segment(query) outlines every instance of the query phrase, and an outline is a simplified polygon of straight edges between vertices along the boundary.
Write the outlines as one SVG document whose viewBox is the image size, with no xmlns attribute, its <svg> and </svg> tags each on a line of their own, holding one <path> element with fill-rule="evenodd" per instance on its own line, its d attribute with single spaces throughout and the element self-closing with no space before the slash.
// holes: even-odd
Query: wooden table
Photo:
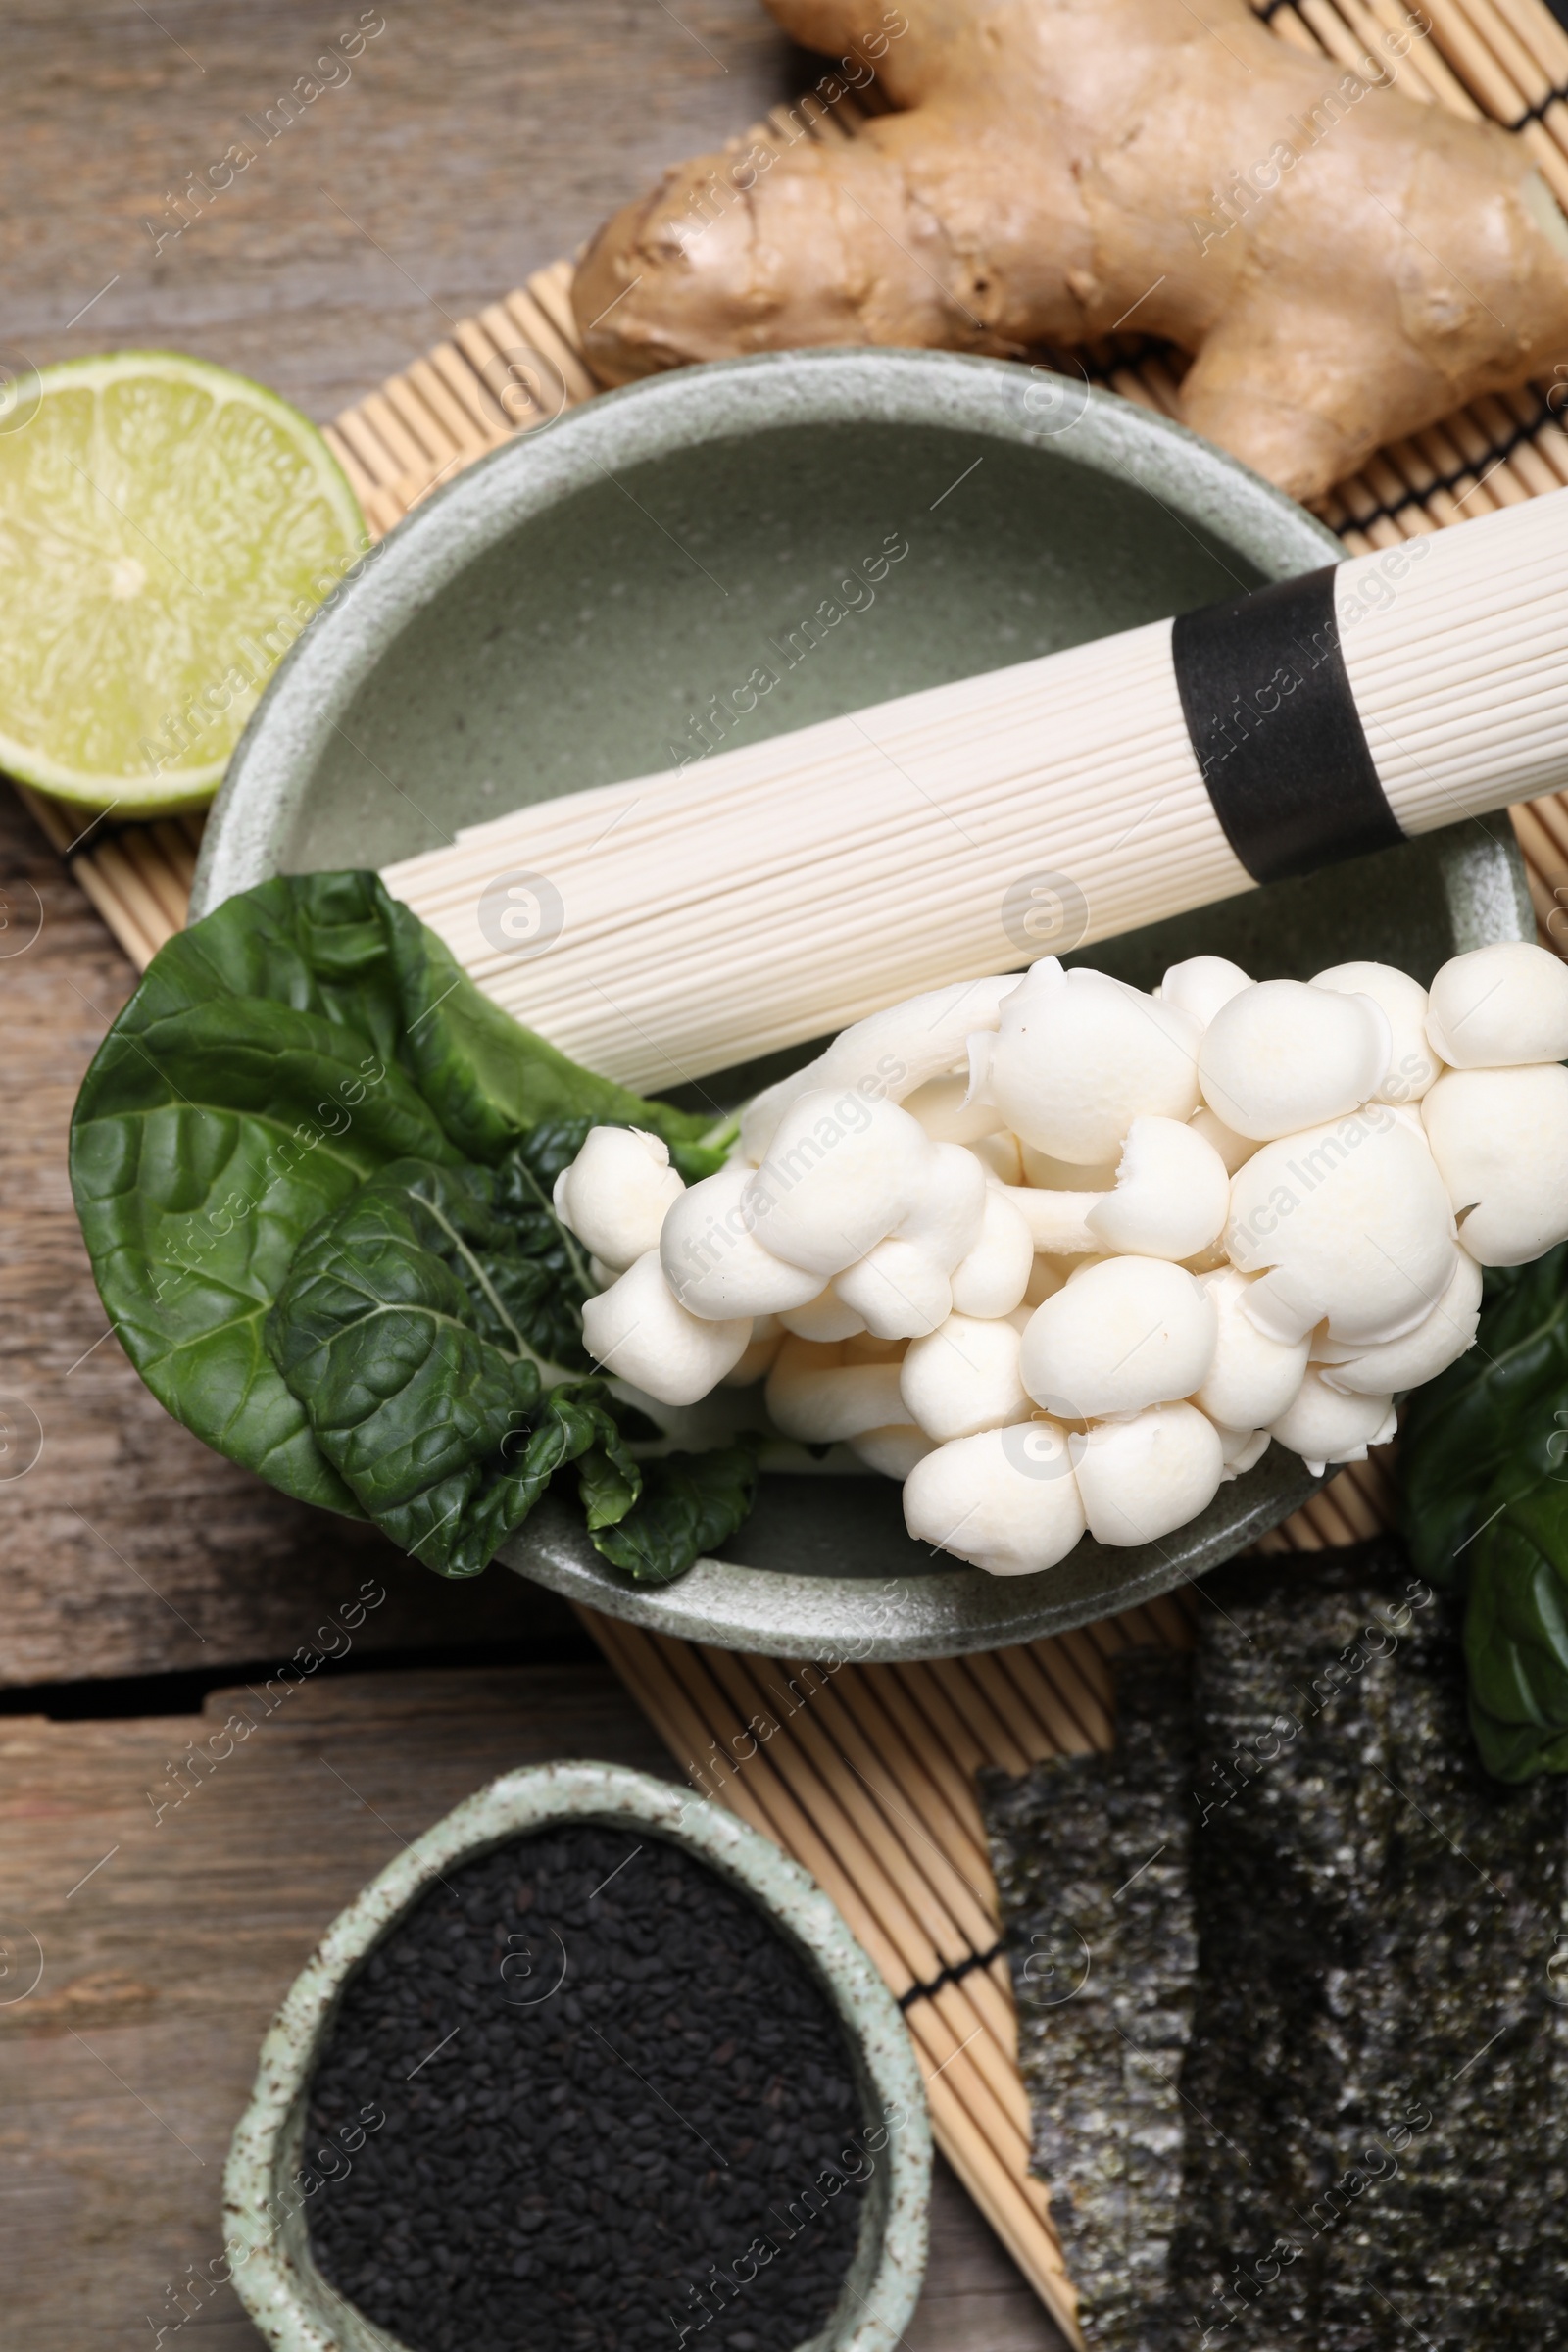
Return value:
<svg viewBox="0 0 1568 2352">
<path fill-rule="evenodd" d="M 219 2250 L 218 2176 L 267 2018 L 331 1914 L 407 1839 L 501 1768 L 553 1754 L 591 1754 L 670 1772 L 669 1760 L 570 1612 L 499 1569 L 470 1585 L 444 1586 L 372 1535 L 295 1506 L 204 1449 L 152 1402 L 107 1331 L 69 1203 L 64 1139 L 80 1075 L 133 975 L 19 805 L 0 786 L 0 2258 L 7 2341 L 39 2352 L 151 2344 L 183 2271 Z M 466 0 L 331 12 L 280 3 L 23 0 L 8 15 L 0 129 L 0 357 L 43 363 L 121 345 L 178 346 L 258 374 L 324 419 L 472 310 L 571 246 L 667 162 L 739 129 L 814 75 L 751 0 Z M 908 2352 L 1046 2352 L 1059 2341 L 959 2189 L 939 2179 L 930 2280 Z M 346 1660 L 305 1688 L 233 1758 L 157 1817 L 206 1715 L 226 1716 L 224 1691 L 292 1653 L 368 1583 L 386 1596 L 364 1616 Z M 268 136 L 268 122 L 333 35 L 374 30 L 348 76 Z M 234 186 L 174 237 L 172 198 L 241 139 L 258 151 Z M 191 2340 L 214 2347 L 257 2342 L 228 2289 L 188 2324 Z"/>
</svg>

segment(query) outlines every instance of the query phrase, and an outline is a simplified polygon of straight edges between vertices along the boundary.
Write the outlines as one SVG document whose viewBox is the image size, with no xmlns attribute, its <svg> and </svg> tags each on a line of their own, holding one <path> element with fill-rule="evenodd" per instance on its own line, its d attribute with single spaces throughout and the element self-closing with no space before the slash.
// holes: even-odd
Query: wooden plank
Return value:
<svg viewBox="0 0 1568 2352">
<path fill-rule="evenodd" d="M 366 1651 L 422 1649 L 434 1656 L 459 1644 L 548 1638 L 581 1649 L 573 1619 L 555 1597 L 499 1568 L 472 1583 L 450 1584 L 405 1558 L 375 1533 L 295 1504 L 211 1452 L 156 1404 L 109 1332 L 76 1226 L 66 1170 L 71 1106 L 86 1064 L 134 981 L 132 969 L 12 794 L 0 787 L 0 877 L 6 915 L 0 969 L 0 1410 L 7 1421 L 0 1474 L 0 1555 L 5 1571 L 5 1608 L 0 1620 L 0 1686 L 141 1674 L 284 1656 L 312 1637 L 324 1612 L 373 1573 L 389 1594 L 361 1632 Z"/>
<path fill-rule="evenodd" d="M 331 1917 L 408 1840 L 499 1772 L 561 1754 L 586 1755 L 670 1776 L 663 1748 L 619 1681 L 598 1665 L 553 1670 L 343 1676 L 283 1693 L 240 1688 L 209 1696 L 203 1714 L 86 1725 L 21 1718 L 0 1726 L 0 1927 L 18 1972 L 44 1963 L 37 1988 L 8 2005 L 0 1979 L 0 2268 L 6 2279 L 8 2337 L 31 2352 L 82 2352 L 90 2344 L 131 2344 L 189 2308 L 191 2340 L 218 2352 L 253 2352 L 257 2339 L 227 2287 L 199 2300 L 187 2280 L 220 2249 L 220 2178 L 229 2133 L 248 2093 L 264 2025 Z M 932 2267 L 907 2352 L 1059 2352 L 1064 2342 L 947 2168 L 936 2181 Z M 258 1728 L 204 1773 L 197 1759 L 225 1723 L 242 1715 Z"/>
<path fill-rule="evenodd" d="M 34 1993 L 0 2008 L 0 2274 L 6 2278 L 6 2339 L 32 2352 L 84 2352 L 87 2345 L 152 2343 L 155 2325 L 177 2316 L 171 2293 L 188 2264 L 205 2265 L 221 2247 L 220 2181 L 228 2138 L 253 2080 L 259 2040 L 271 2012 L 334 1913 L 411 1838 L 499 1772 L 564 1753 L 592 1756 L 668 1775 L 659 1743 L 613 1676 L 595 1665 L 554 1670 L 345 1676 L 272 1696 L 239 1690 L 212 1694 L 202 1715 L 92 1724 L 15 1720 L 0 1725 L 0 1901 L 20 1969 L 41 1947 L 44 1974 Z M 258 1728 L 204 1776 L 187 1761 L 236 1713 Z M 206 2324 L 226 2320 L 235 2345 L 256 2343 L 228 2288 L 205 2303 Z M 155 1822 L 146 1790 L 165 1798 L 178 1785 L 192 1791 Z"/>
</svg>

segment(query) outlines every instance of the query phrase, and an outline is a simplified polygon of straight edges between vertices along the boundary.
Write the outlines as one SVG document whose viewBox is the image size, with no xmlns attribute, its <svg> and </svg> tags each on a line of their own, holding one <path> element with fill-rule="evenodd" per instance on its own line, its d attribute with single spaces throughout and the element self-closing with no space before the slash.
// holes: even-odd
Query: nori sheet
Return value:
<svg viewBox="0 0 1568 2352">
<path fill-rule="evenodd" d="M 1191 2341 L 1242 2352 L 1372 2352 L 1426 2343 L 1437 2352 L 1568 2343 L 1568 2282 L 1562 2200 L 1568 2017 L 1547 1969 L 1563 1928 L 1568 1788 L 1549 1777 L 1507 1789 L 1481 1771 L 1467 1726 L 1457 1626 L 1448 1604 L 1415 1580 L 1399 1547 L 1388 1543 L 1276 1567 L 1250 1563 L 1209 1581 L 1194 1676 L 1198 1767 L 1193 1877 L 1200 1927 L 1200 1992 L 1182 2086 L 1203 2119 L 1189 2114 L 1181 2222 L 1171 2259 L 1174 2298 Z"/>
<path fill-rule="evenodd" d="M 1506 1788 L 1482 1772 L 1468 1730 L 1455 1610 L 1415 1579 L 1400 1546 L 1387 1541 L 1307 1561 L 1245 1562 L 1206 1582 L 1185 1722 L 1182 1661 L 1123 1668 L 1117 1753 L 1042 1766 L 1016 1784 L 986 1775 L 983 1789 L 1019 2001 L 1022 2061 L 1035 2114 L 1035 2167 L 1047 2180 L 1095 2352 L 1553 2352 L 1568 2342 L 1568 1787 L 1550 1776 Z M 1079 1935 L 1092 1957 L 1087 1984 L 1068 2000 L 1035 1955 L 1075 1952 Z"/>
<path fill-rule="evenodd" d="M 1183 2106 L 1177 2082 L 1191 2020 L 1197 1947 L 1187 1865 L 1194 1818 L 1188 1660 L 1167 1652 L 1133 1652 L 1117 1661 L 1118 1746 L 1112 1754 L 1052 1760 L 1013 1782 L 998 1772 L 982 1775 L 982 1792 L 1018 2002 L 1020 2056 L 1035 2122 L 1033 2167 L 1053 2187 L 1053 2213 L 1078 2292 L 1084 2341 L 1101 2352 L 1147 2352 L 1152 2312 L 1165 2304 L 1167 2254 L 1180 2197 Z"/>
</svg>

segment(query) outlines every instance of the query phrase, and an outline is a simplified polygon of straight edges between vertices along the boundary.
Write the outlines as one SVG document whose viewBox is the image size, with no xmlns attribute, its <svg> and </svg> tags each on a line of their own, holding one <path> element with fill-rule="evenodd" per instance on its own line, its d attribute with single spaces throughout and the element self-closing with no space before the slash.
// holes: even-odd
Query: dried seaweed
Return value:
<svg viewBox="0 0 1568 2352">
<path fill-rule="evenodd" d="M 1199 1774 L 1193 1875 L 1200 1929 L 1200 1993 L 1182 2087 L 1204 2118 L 1189 2117 L 1182 2217 L 1170 2268 L 1189 2341 L 1240 2352 L 1371 2352 L 1424 2343 L 1435 2352 L 1560 2344 L 1568 2333 L 1568 2283 L 1561 2231 L 1561 2103 L 1568 2039 L 1547 1968 L 1563 1924 L 1565 1793 L 1556 1781 L 1504 1790 L 1482 1772 L 1467 1735 L 1460 1651 L 1447 1604 L 1412 1580 L 1398 1547 L 1381 1544 L 1312 1565 L 1235 1570 L 1209 1588 L 1220 1608 L 1204 1614 L 1194 1680 Z"/>
<path fill-rule="evenodd" d="M 1119 1746 L 1113 1755 L 1053 1760 L 1015 1782 L 987 1773 L 982 1789 L 1019 2003 L 1020 2056 L 1035 2119 L 1034 2169 L 1053 2185 L 1053 2212 L 1078 2290 L 1085 2342 L 1102 2352 L 1147 2352 L 1151 2313 L 1165 2302 L 1167 2251 L 1179 2207 L 1183 2112 L 1178 2078 L 1191 2018 L 1196 1943 L 1188 1880 L 1192 1768 L 1187 1663 L 1166 1653 L 1134 1653 L 1117 1662 Z"/>
<path fill-rule="evenodd" d="M 1300 1564 L 1247 1563 L 1209 1582 L 1184 1721 L 1184 1665 L 1130 1663 L 1121 1680 L 1117 1753 L 1042 1766 L 1015 1785 L 989 1775 L 985 1795 L 1020 2008 L 1021 2054 L 1035 2115 L 1035 2167 L 1046 2178 L 1095 2352 L 1546 2352 L 1568 2342 L 1568 1788 L 1551 1777 L 1505 1788 L 1481 1770 L 1466 1729 L 1462 1662 L 1450 1604 L 1414 1579 L 1398 1545 L 1385 1543 Z"/>
</svg>

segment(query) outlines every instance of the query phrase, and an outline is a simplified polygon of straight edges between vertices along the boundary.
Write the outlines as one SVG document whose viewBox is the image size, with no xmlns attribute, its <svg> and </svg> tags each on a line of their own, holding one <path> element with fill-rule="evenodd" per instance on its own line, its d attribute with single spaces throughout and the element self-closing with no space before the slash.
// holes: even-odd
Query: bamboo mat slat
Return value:
<svg viewBox="0 0 1568 2352">
<path fill-rule="evenodd" d="M 1073 2295 L 1050 2218 L 1048 2188 L 1028 2173 L 1029 2114 L 1017 2066 L 1015 2014 L 974 1775 L 1110 1744 L 1110 1658 L 1131 1643 L 1189 1644 L 1195 1597 L 1186 1591 L 1054 1640 L 947 1662 L 825 1667 L 703 1649 L 584 1611 L 584 1620 L 694 1788 L 725 1803 L 806 1866 L 832 1897 L 902 2003 L 922 2061 L 938 2142 L 1041 2299 L 1074 2338 Z M 563 259 L 487 307 L 324 428 L 377 539 L 478 457 L 594 396 L 570 305 L 572 264 Z M 1409 97 L 1514 130 L 1568 206 L 1568 35 L 1542 0 L 1427 0 L 1417 13 L 1392 0 L 1252 0 L 1276 37 L 1357 71 L 1388 74 Z M 1483 399 L 1378 454 L 1318 505 L 1350 553 L 1385 548 L 1568 484 L 1568 445 L 1551 384 Z M 90 823 L 39 793 L 23 792 L 36 820 L 138 970 L 185 920 L 202 819 Z M 1342 1472 L 1256 1548 L 1303 1554 L 1360 1540 L 1396 1522 L 1392 1447 Z M 1512 811 L 1543 945 L 1568 951 L 1568 799 L 1554 796 Z M 1138 338 L 1116 337 L 1083 355 L 1092 379 L 1167 416 L 1176 413 L 1182 357 Z M 829 106 L 813 95 L 776 110 L 749 135 L 776 146 L 852 139 L 881 101 L 875 86 Z M 1390 44 L 1416 31 L 1402 57 Z"/>
</svg>

